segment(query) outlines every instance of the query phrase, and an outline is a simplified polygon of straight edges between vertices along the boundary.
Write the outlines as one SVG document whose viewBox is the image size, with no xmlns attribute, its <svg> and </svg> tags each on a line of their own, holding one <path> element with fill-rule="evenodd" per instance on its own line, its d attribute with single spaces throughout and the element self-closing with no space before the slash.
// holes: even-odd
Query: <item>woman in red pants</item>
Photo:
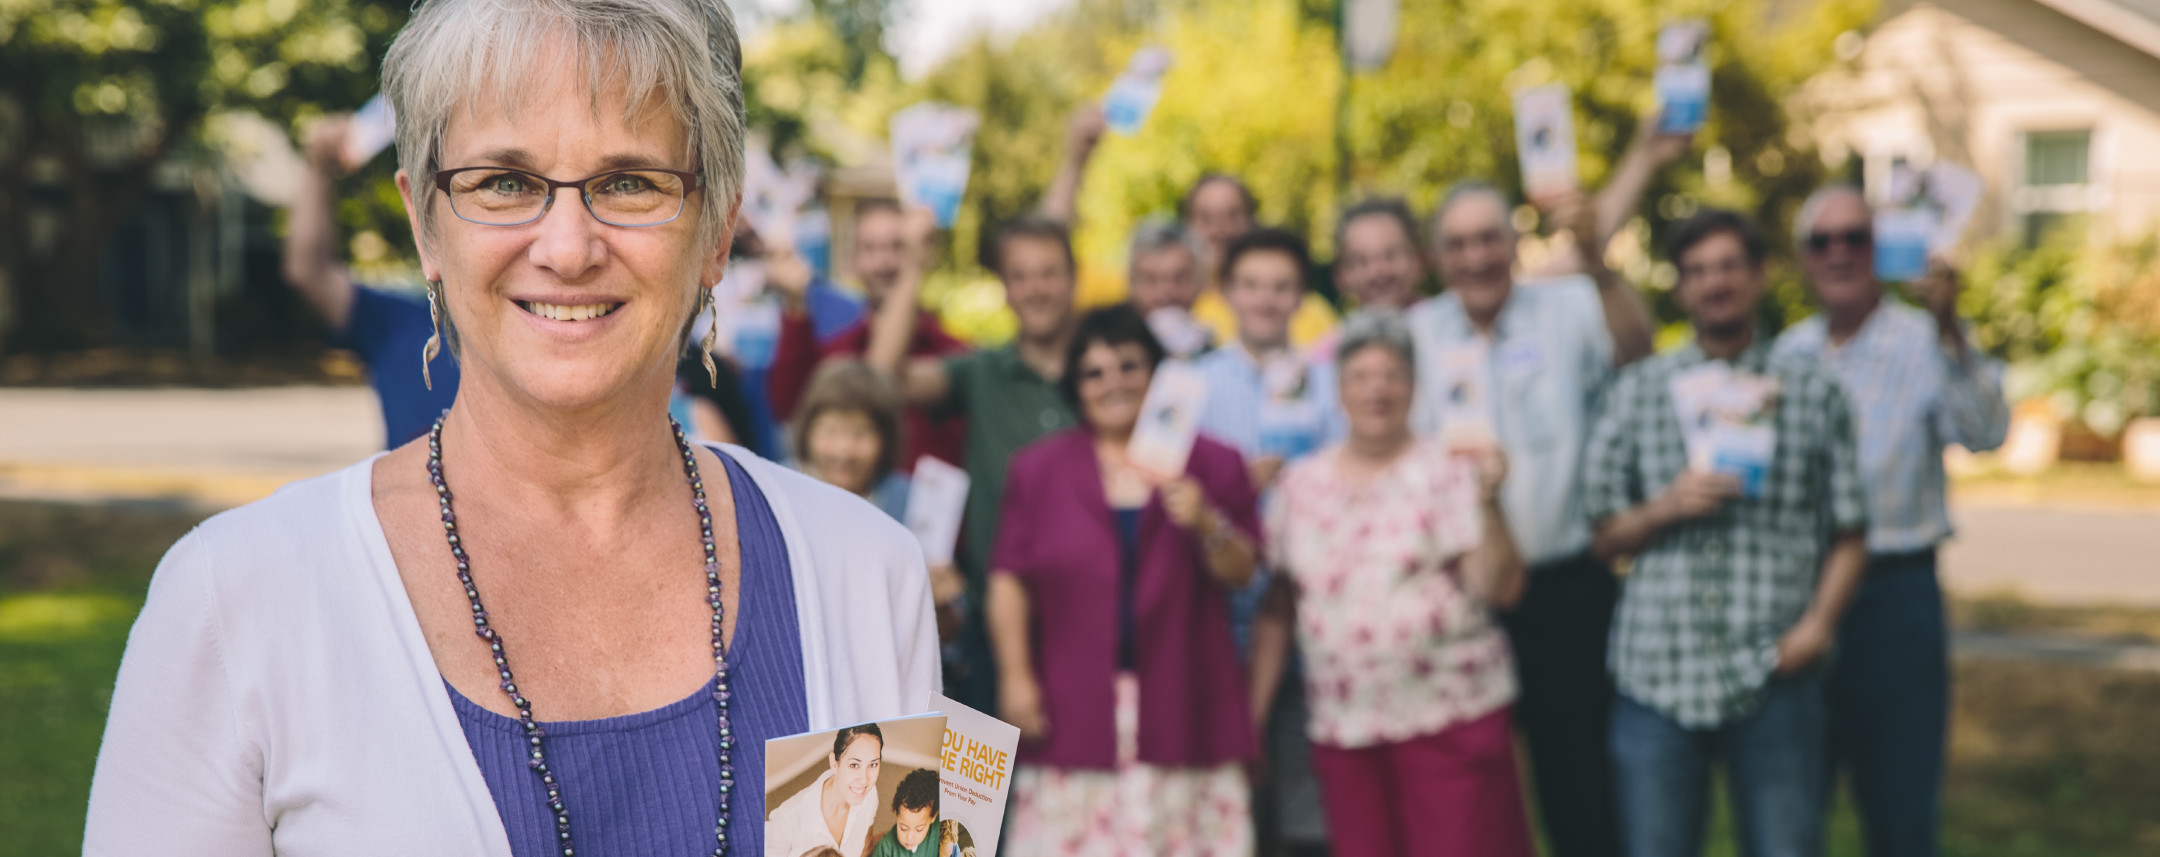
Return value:
<svg viewBox="0 0 2160 857">
<path fill-rule="evenodd" d="M 1348 324 L 1337 353 L 1341 398 L 1350 430 L 1346 442 L 1300 461 L 1286 472 L 1267 524 L 1272 565 L 1283 573 L 1271 600 L 1273 622 L 1294 619 L 1306 664 L 1314 764 L 1336 857 L 1529 857 L 1533 854 L 1516 767 L 1509 715 L 1516 690 L 1508 644 L 1490 611 L 1510 606 L 1521 594 L 1525 571 L 1496 501 L 1506 462 L 1492 446 L 1467 447 L 1414 437 L 1408 426 L 1416 363 L 1409 333 L 1398 319 L 1370 317 Z"/>
</svg>

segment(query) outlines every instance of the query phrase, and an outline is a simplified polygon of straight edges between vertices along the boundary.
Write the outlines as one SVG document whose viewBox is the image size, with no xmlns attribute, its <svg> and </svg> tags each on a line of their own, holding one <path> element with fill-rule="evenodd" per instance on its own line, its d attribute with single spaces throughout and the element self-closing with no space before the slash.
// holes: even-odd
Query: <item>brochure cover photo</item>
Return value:
<svg viewBox="0 0 2160 857">
<path fill-rule="evenodd" d="M 937 854 L 940 783 L 947 718 L 937 713 L 772 739 L 766 743 L 765 857 L 824 857 L 833 851 L 845 857 Z"/>
<path fill-rule="evenodd" d="M 1018 729 L 939 695 L 934 701 L 942 711 L 772 739 L 766 742 L 765 857 L 990 857 L 996 855 L 1019 738 Z"/>
</svg>

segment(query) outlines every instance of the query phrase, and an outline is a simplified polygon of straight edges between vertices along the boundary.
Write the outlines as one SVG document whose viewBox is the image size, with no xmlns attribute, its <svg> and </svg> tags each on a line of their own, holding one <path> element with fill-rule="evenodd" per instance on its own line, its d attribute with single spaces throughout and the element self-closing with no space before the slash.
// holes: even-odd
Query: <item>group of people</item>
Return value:
<svg viewBox="0 0 2160 857">
<path fill-rule="evenodd" d="M 873 202 L 852 215 L 854 297 L 740 228 L 729 210 L 743 173 L 738 47 L 726 5 L 709 0 L 624 0 L 608 5 L 428 0 L 385 58 L 385 90 L 398 112 L 400 180 L 430 288 L 417 300 L 357 285 L 337 262 L 332 221 L 337 123 L 310 136 L 314 173 L 290 224 L 287 278 L 372 369 L 392 451 L 204 524 L 162 564 L 123 664 L 91 803 L 87 853 L 272 853 L 364 838 L 385 850 L 506 854 L 648 853 L 666 845 L 763 854 L 764 831 L 734 812 L 762 787 L 763 739 L 925 711 L 936 686 L 1022 729 L 1005 850 L 1022 855 L 1533 854 L 1513 738 L 1524 737 L 1546 841 L 1558 856 L 1696 854 L 1719 760 L 1748 853 L 1818 855 L 1832 773 L 1847 770 L 1873 855 L 1934 853 L 1947 714 L 1947 653 L 1934 549 L 1948 535 L 1941 451 L 1999 445 L 2008 424 L 1997 367 L 1972 348 L 1955 313 L 1956 273 L 1938 264 L 1903 303 L 1873 276 L 1870 206 L 1853 187 L 1824 187 L 1799 209 L 1794 248 L 1823 311 L 1780 335 L 1757 326 L 1769 242 L 1744 215 L 1707 209 L 1671 227 L 1666 253 L 1694 339 L 1656 356 L 1644 300 L 1603 265 L 1603 248 L 1686 139 L 1641 133 L 1598 195 L 1537 200 L 1540 216 L 1571 237 L 1536 271 L 1521 270 L 1517 208 L 1495 185 L 1459 183 L 1422 219 L 1398 199 L 1360 201 L 1336 222 L 1330 298 L 1299 235 L 1256 223 L 1257 200 L 1234 176 L 1200 177 L 1172 220 L 1135 230 L 1128 302 L 1082 311 L 1068 230 L 1101 115 L 1083 110 L 1040 214 L 1001 225 L 989 244 L 1018 332 L 1008 345 L 972 349 L 920 306 L 934 231 L 921 213 Z M 785 311 L 770 367 L 706 369 L 710 338 L 690 335 L 732 251 L 757 254 Z M 1674 395 L 1703 366 L 1751 380 L 1750 420 L 1776 437 L 1758 471 L 1741 478 L 1696 456 Z M 1167 361 L 1187 361 L 1208 383 L 1201 431 L 1181 474 L 1153 471 L 1128 453 L 1150 384 Z M 955 564 L 929 569 L 903 528 L 907 472 L 926 456 L 965 468 L 971 483 Z M 1435 380 L 1442 354 L 1476 347 L 1489 399 L 1485 431 L 1460 431 Z M 805 836 L 812 853 L 873 837 Z M 799 471 L 701 439 L 741 441 Z M 898 843 L 929 839 L 915 814 Z"/>
<path fill-rule="evenodd" d="M 1940 455 L 1949 444 L 1990 450 L 2008 430 L 1999 369 L 1969 343 L 1956 313 L 1957 273 L 1940 263 L 1900 301 L 1872 274 L 1872 211 L 1858 188 L 1825 186 L 1799 209 L 1793 248 L 1823 311 L 1782 333 L 1758 328 L 1769 242 L 1745 215 L 1709 208 L 1671 226 L 1665 251 L 1694 340 L 1656 356 L 1644 300 L 1602 264 L 1603 250 L 1659 167 L 1687 149 L 1685 138 L 1639 136 L 1599 196 L 1540 201 L 1541 215 L 1570 237 L 1537 272 L 1521 272 L 1516 206 L 1492 184 L 1461 182 L 1422 220 L 1399 199 L 1368 199 L 1345 209 L 1335 226 L 1334 302 L 1320 296 L 1302 237 L 1254 222 L 1255 199 L 1233 176 L 1210 174 L 1191 187 L 1179 221 L 1142 224 L 1131 241 L 1129 300 L 1083 313 L 1071 304 L 1075 263 L 1063 231 L 1098 121 L 1086 110 L 1074 121 L 1069 159 L 1040 214 L 996 233 L 994 260 L 1021 329 L 1012 345 L 970 352 L 915 301 L 932 234 L 927 218 L 878 204 L 858 215 L 858 234 L 899 237 L 912 267 L 872 297 L 871 316 L 812 351 L 809 322 L 791 314 L 775 379 L 814 377 L 796 451 L 809 470 L 872 499 L 908 465 L 895 446 L 963 465 L 974 479 L 957 576 L 939 579 L 948 693 L 991 707 L 1024 731 L 1009 847 L 1023 854 L 1532 854 L 1513 737 L 1524 736 L 1547 839 L 1556 855 L 1696 853 L 1702 840 L 1712 764 L 1721 760 L 1746 850 L 1763 855 L 1820 854 L 1827 794 L 1840 771 L 1848 773 L 1872 854 L 1934 854 L 1947 719 L 1947 651 L 1934 548 L 1949 535 Z M 1740 476 L 1706 464 L 1675 401 L 1676 379 L 1709 364 L 1767 389 L 1744 417 L 1776 438 L 1758 474 Z M 1189 362 L 1207 381 L 1201 432 L 1183 474 L 1148 473 L 1127 452 L 1154 371 L 1170 360 Z M 1434 378 L 1437 355 L 1469 345 L 1482 349 L 1491 423 L 1482 437 L 1450 430 Z M 884 457 L 874 474 L 841 467 L 816 427 L 831 419 L 887 427 L 858 459 Z M 958 458 L 921 440 L 960 435 Z"/>
</svg>

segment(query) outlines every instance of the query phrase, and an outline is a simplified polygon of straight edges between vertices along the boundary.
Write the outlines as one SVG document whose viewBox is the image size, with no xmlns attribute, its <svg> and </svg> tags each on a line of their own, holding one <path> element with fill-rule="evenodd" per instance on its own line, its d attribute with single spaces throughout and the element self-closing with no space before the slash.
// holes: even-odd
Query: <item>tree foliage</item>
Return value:
<svg viewBox="0 0 2160 857">
<path fill-rule="evenodd" d="M 2010 360 L 2014 368 L 2010 381 L 2012 399 L 2047 396 L 2060 415 L 2077 418 L 2103 435 L 2113 434 L 2127 419 L 2160 415 L 2160 236 L 2092 238 L 2080 225 L 2055 230 L 2031 247 L 2007 241 L 1982 249 L 1969 268 L 1960 308 L 1973 322 L 1977 345 Z"/>
<path fill-rule="evenodd" d="M 55 350 L 99 343 L 103 318 L 94 287 L 98 262 L 108 238 L 153 188 L 160 170 L 187 172 L 210 165 L 199 153 L 204 119 L 220 110 L 249 109 L 287 124 L 323 110 L 356 107 L 374 88 L 375 62 L 406 15 L 403 4 L 366 0 L 15 0 L 0 4 L 0 271 L 15 298 L 13 350 Z M 216 187 L 215 177 L 186 175 L 207 198 Z"/>
<path fill-rule="evenodd" d="M 1398 194 L 1427 209 L 1454 180 L 1477 177 L 1518 189 L 1510 93 L 1521 85 L 1560 80 L 1574 91 L 1585 183 L 1601 183 L 1651 105 L 1655 34 L 1677 17 L 1705 17 L 1714 32 L 1712 117 L 1693 156 L 1665 171 L 1642 203 L 1643 222 L 1619 249 L 1629 276 L 1654 289 L 1669 282 L 1648 253 L 1667 223 L 1713 203 L 1755 215 L 1772 234 L 1783 234 L 1800 199 L 1829 173 L 1785 107 L 1786 96 L 1832 61 L 1835 36 L 1864 26 L 1874 13 L 1874 0 L 1781 4 L 1774 20 L 1767 0 L 1660 2 L 1653 0 L 1454 0 L 1404 4 L 1397 50 L 1388 65 L 1372 73 L 1348 74 L 1340 59 L 1333 4 L 1322 0 L 1084 0 L 1011 40 L 980 39 L 917 82 L 857 88 L 803 108 L 847 115 L 857 133 L 880 136 L 890 111 L 925 97 L 973 106 L 984 115 L 973 174 L 955 238 L 955 276 L 979 261 L 983 230 L 1031 208 L 1056 170 L 1069 111 L 1102 92 L 1135 49 L 1150 42 L 1170 48 L 1176 59 L 1155 112 L 1138 135 L 1106 139 L 1088 170 L 1077 234 L 1086 300 L 1109 299 L 1121 291 L 1126 235 L 1144 217 L 1172 215 L 1184 190 L 1205 171 L 1243 176 L 1260 198 L 1260 219 L 1302 230 L 1326 253 L 1335 214 L 1350 197 Z M 1788 263 L 1776 265 L 1782 316 L 1798 310 L 1803 296 Z M 784 68 L 760 65 L 757 75 L 786 76 Z"/>
</svg>

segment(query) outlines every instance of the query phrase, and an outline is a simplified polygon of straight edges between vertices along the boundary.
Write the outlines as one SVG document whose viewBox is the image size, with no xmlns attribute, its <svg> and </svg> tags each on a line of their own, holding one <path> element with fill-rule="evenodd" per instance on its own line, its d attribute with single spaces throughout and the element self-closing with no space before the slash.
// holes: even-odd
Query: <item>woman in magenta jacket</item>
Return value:
<svg viewBox="0 0 2160 857">
<path fill-rule="evenodd" d="M 1018 452 L 1011 462 L 989 586 L 989 622 L 1000 668 L 1000 713 L 1023 730 L 1021 766 L 1014 775 L 1012 847 L 1020 854 L 1250 855 L 1253 847 L 1243 762 L 1254 750 L 1246 688 L 1228 624 L 1225 594 L 1251 579 L 1260 543 L 1254 493 L 1236 451 L 1203 437 L 1197 440 L 1181 477 L 1149 476 L 1125 452 L 1163 350 L 1135 310 L 1122 305 L 1094 311 L 1080 321 L 1060 380 L 1083 425 L 1045 438 Z"/>
</svg>

